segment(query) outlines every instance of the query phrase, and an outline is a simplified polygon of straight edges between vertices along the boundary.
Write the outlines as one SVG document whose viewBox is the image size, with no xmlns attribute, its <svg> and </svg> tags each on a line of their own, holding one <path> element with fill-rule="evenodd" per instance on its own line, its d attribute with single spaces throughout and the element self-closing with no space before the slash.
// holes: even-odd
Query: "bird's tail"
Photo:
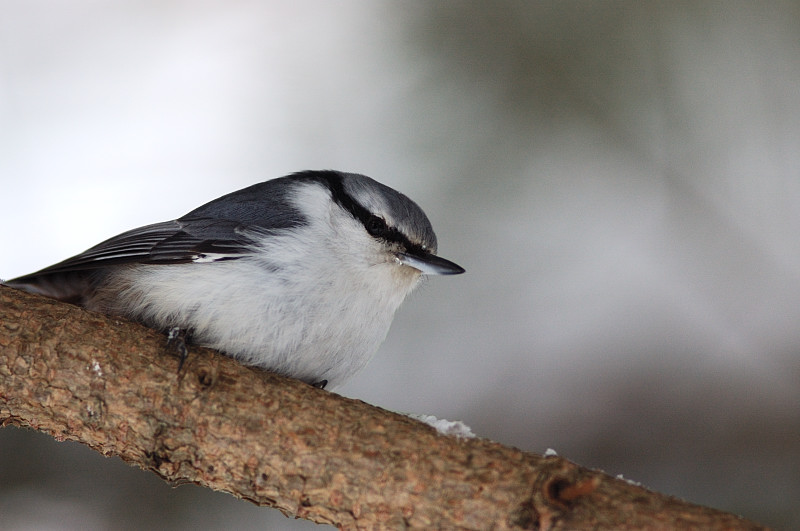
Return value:
<svg viewBox="0 0 800 531">
<path fill-rule="evenodd" d="M 92 274 L 88 271 L 71 271 L 51 274 L 32 274 L 2 282 L 2 284 L 29 292 L 46 296 L 77 305 L 84 306 L 93 290 Z"/>
</svg>

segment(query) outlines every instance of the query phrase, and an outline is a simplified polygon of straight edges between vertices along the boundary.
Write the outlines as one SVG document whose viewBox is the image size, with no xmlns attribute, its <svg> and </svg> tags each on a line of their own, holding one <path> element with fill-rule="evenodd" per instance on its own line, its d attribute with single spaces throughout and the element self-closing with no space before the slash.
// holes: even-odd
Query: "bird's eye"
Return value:
<svg viewBox="0 0 800 531">
<path fill-rule="evenodd" d="M 388 231 L 388 227 L 383 219 L 377 216 L 372 215 L 367 221 L 365 225 L 366 229 L 372 236 L 377 237 L 384 237 Z"/>
</svg>

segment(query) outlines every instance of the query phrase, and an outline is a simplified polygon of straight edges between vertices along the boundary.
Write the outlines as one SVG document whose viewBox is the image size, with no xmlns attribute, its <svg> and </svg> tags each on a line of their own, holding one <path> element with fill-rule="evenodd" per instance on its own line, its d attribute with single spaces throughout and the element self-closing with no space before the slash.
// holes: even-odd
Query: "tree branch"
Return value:
<svg viewBox="0 0 800 531">
<path fill-rule="evenodd" d="M 757 525 L 732 515 L 665 496 L 585 468 L 558 457 L 542 457 L 482 439 L 463 439 L 442 435 L 419 421 L 243 365 L 209 350 L 194 347 L 182 371 L 177 373 L 178 359 L 166 349 L 164 336 L 141 326 L 86 311 L 70 305 L 0 286 L 0 425 L 28 426 L 62 440 L 77 440 L 106 455 L 116 455 L 173 483 L 191 482 L 281 510 L 286 514 L 345 528 L 455 528 L 468 529 L 689 528 L 762 529 Z"/>
</svg>

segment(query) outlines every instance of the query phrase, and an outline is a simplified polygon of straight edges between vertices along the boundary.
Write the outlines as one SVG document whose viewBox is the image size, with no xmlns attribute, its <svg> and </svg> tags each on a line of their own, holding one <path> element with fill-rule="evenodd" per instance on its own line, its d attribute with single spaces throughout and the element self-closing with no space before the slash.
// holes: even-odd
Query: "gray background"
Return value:
<svg viewBox="0 0 800 531">
<path fill-rule="evenodd" d="M 538 453 L 551 448 L 574 461 L 642 482 L 648 487 L 741 514 L 780 527 L 800 527 L 800 206 L 800 5 L 796 2 L 304 2 L 186 1 L 59 2 L 5 1 L 0 19 L 0 176 L 3 195 L 0 276 L 8 278 L 44 267 L 130 228 L 179 216 L 199 204 L 240 187 L 302 169 L 333 168 L 366 173 L 414 198 L 427 211 L 438 233 L 441 254 L 468 268 L 466 276 L 429 279 L 401 309 L 386 342 L 368 368 L 339 392 L 391 409 L 462 420 L 481 436 Z M 154 476 L 74 444 L 55 442 L 44 435 L 10 428 L 0 430 L 0 512 L 4 529 L 130 529 L 153 526 L 175 529 L 311 529 L 311 525 L 193 485 L 172 489 Z"/>
</svg>

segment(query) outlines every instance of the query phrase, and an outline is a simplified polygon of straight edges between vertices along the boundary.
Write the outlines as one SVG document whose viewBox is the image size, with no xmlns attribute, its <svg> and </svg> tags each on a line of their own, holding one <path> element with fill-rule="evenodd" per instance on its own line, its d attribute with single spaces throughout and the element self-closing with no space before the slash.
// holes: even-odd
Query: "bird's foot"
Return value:
<svg viewBox="0 0 800 531">
<path fill-rule="evenodd" d="M 189 352 L 187 344 L 189 337 L 189 333 L 187 330 L 180 327 L 173 327 L 168 330 L 167 337 L 167 345 L 175 350 L 179 357 L 178 373 L 180 372 L 188 356 Z"/>
</svg>

